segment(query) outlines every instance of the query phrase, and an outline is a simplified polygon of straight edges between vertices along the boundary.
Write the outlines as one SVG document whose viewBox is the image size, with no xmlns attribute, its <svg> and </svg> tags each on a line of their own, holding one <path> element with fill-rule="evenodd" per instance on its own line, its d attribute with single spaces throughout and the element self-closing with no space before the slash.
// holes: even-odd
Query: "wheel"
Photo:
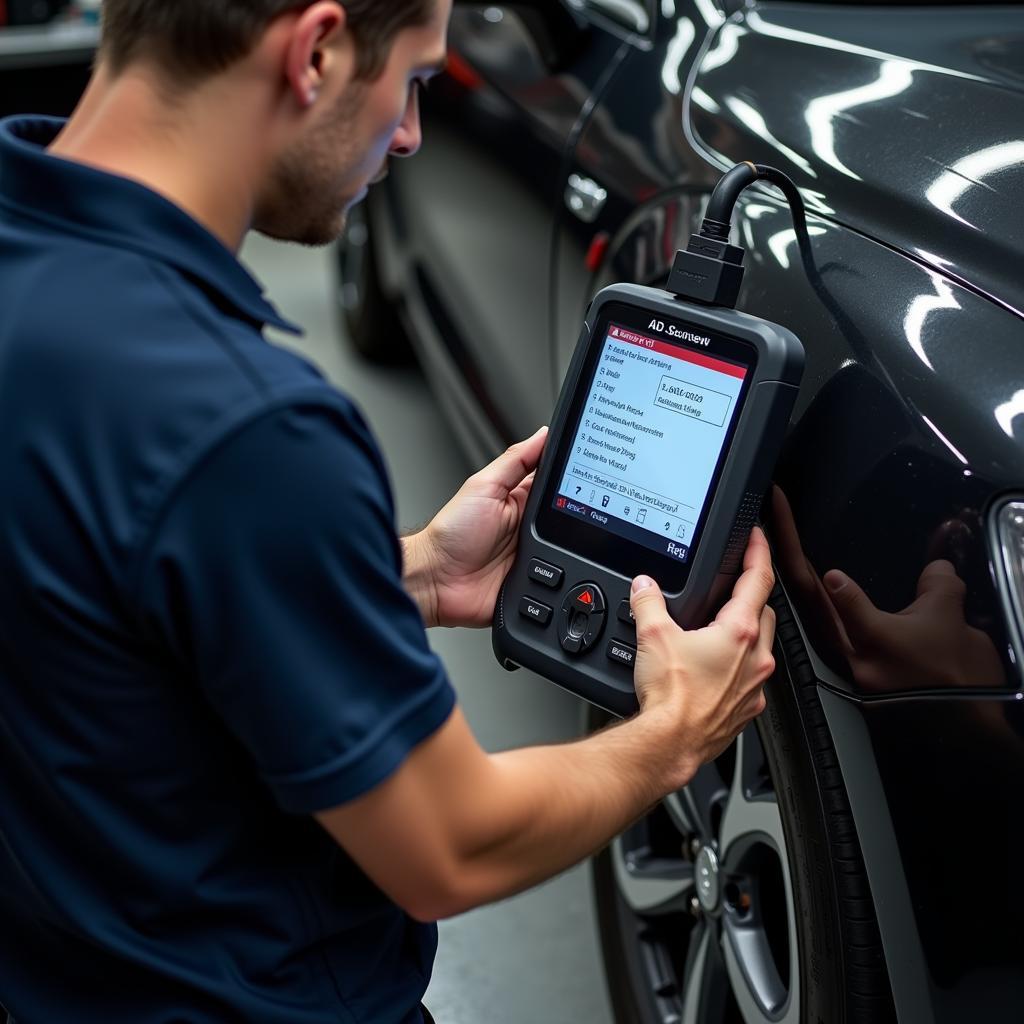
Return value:
<svg viewBox="0 0 1024 1024">
<path fill-rule="evenodd" d="M 703 767 L 688 786 L 669 797 L 617 839 L 593 861 L 592 877 L 608 985 L 618 1024 L 888 1024 L 896 1019 L 868 886 L 846 795 L 816 692 L 816 685 L 797 626 L 779 595 L 772 602 L 777 615 L 776 674 L 767 687 L 768 709 L 719 759 Z M 590 725 L 603 725 L 608 719 L 595 709 Z"/>
<path fill-rule="evenodd" d="M 336 293 L 339 316 L 346 335 L 357 354 L 368 361 L 384 365 L 406 364 L 412 361 L 413 355 L 407 336 L 397 314 L 394 303 L 388 300 L 381 289 L 365 201 L 353 208 L 349 213 L 345 231 L 336 246 Z"/>
</svg>

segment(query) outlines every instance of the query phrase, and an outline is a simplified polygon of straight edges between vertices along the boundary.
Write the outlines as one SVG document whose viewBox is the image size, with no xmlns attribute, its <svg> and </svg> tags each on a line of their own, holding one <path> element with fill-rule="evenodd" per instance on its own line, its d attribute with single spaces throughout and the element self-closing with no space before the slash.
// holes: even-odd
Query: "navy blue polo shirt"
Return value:
<svg viewBox="0 0 1024 1024">
<path fill-rule="evenodd" d="M 382 781 L 451 714 L 455 698 L 442 667 L 428 647 L 418 610 L 403 590 L 392 500 L 380 454 L 359 412 L 305 361 L 263 340 L 264 324 L 288 328 L 232 253 L 178 207 L 139 184 L 45 153 L 61 122 L 21 117 L 0 122 L 0 1002 L 20 1024 L 222 1022 L 389 1024 L 416 1022 L 436 947 L 436 927 L 416 923 L 381 893 L 309 815 L 360 796 Z"/>
</svg>

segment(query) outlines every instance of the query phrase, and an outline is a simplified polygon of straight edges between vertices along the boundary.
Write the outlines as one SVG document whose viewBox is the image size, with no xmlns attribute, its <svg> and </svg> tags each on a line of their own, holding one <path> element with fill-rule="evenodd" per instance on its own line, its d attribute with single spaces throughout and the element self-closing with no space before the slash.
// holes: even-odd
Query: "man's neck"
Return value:
<svg viewBox="0 0 1024 1024">
<path fill-rule="evenodd" d="M 233 252 L 237 252 L 251 223 L 262 152 L 247 124 L 251 115 L 239 107 L 228 87 L 210 82 L 189 95 L 169 102 L 161 93 L 159 84 L 144 71 L 130 69 L 113 78 L 100 66 L 67 125 L 50 146 L 50 153 L 137 181 L 175 203 L 217 237 Z"/>
</svg>

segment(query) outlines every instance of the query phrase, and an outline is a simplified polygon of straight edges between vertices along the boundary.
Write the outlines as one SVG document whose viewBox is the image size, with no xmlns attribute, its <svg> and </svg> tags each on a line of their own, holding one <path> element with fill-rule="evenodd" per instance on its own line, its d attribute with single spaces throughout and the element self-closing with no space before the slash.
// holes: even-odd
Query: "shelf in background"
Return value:
<svg viewBox="0 0 1024 1024">
<path fill-rule="evenodd" d="M 49 67 L 91 62 L 99 40 L 99 25 L 77 21 L 56 21 L 42 26 L 7 27 L 0 29 L 0 71 L 29 68 Z"/>
</svg>

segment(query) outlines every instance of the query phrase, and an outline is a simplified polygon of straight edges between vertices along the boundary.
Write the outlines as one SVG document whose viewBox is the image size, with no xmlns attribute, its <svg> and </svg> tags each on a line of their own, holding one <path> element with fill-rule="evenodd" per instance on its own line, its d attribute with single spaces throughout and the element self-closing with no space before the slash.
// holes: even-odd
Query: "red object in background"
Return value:
<svg viewBox="0 0 1024 1024">
<path fill-rule="evenodd" d="M 590 273 L 596 273 L 603 261 L 608 249 L 610 238 L 607 232 L 601 231 L 595 235 L 588 249 L 585 259 L 585 266 Z"/>
<path fill-rule="evenodd" d="M 0 0 L 0 27 L 7 25 L 7 9 L 6 0 Z"/>
<path fill-rule="evenodd" d="M 474 91 L 483 85 L 483 80 L 480 76 L 462 56 L 454 50 L 449 49 L 446 71 L 454 80 L 469 90 Z"/>
</svg>

